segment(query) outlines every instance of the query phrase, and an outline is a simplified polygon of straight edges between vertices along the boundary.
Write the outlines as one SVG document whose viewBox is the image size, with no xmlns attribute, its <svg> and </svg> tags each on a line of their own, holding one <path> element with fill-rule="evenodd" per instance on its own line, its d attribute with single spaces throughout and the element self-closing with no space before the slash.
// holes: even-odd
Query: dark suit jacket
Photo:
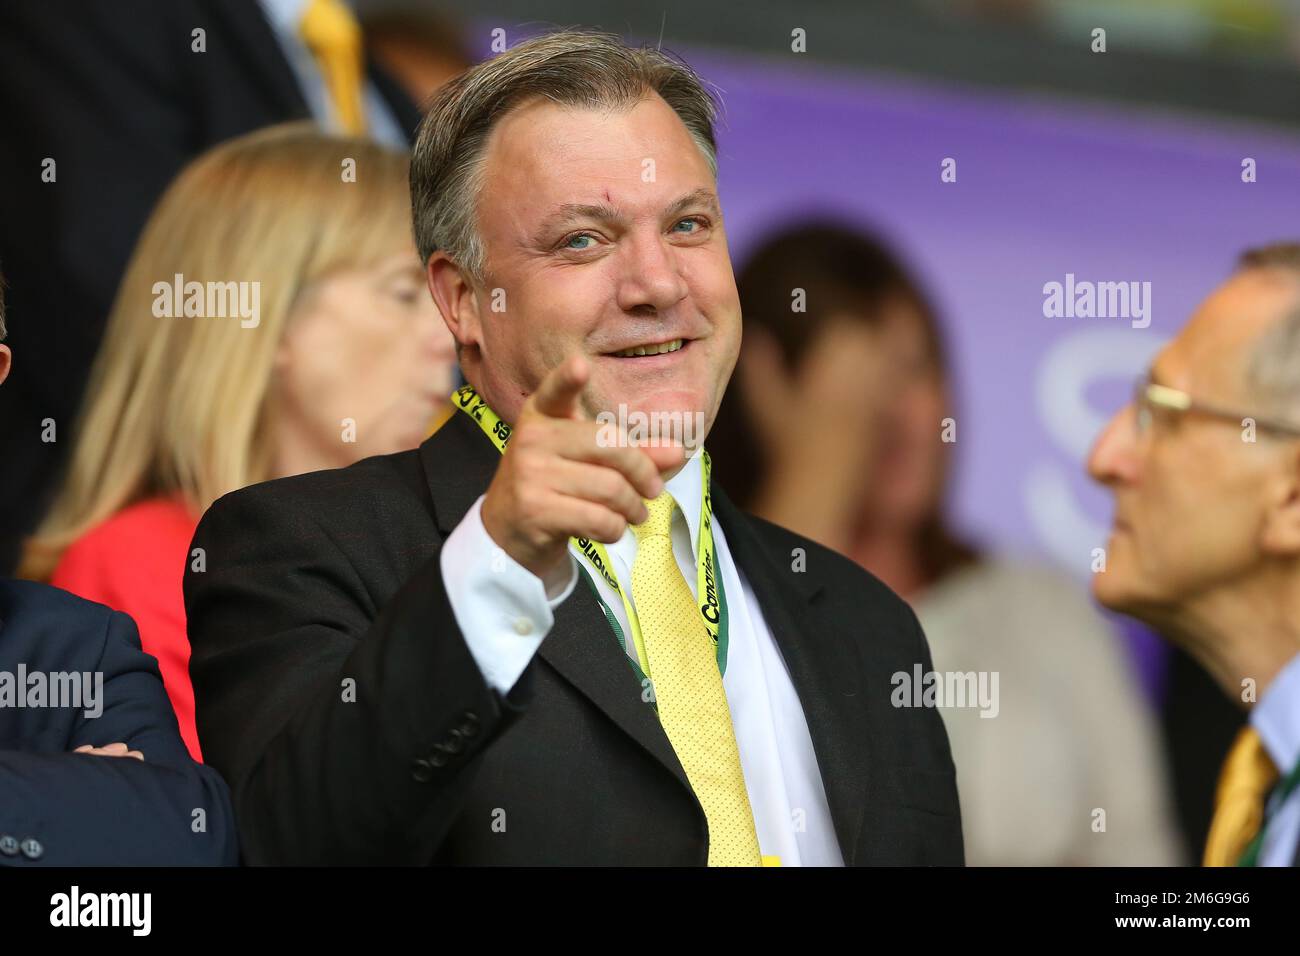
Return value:
<svg viewBox="0 0 1300 956">
<path fill-rule="evenodd" d="M 102 714 L 87 717 L 85 707 L 0 707 L 0 865 L 217 865 L 237 862 L 237 843 L 228 788 L 215 770 L 192 761 L 183 743 L 155 661 L 142 651 L 134 623 L 127 615 L 49 586 L 0 578 L 0 670 L 16 682 L 21 664 L 27 673 L 102 673 Z M 145 760 L 70 753 L 82 744 L 101 746 L 120 741 L 143 753 Z M 194 832 L 195 809 L 204 810 L 205 830 Z"/>
<path fill-rule="evenodd" d="M 232 784 L 245 859 L 250 863 L 555 864 L 706 864 L 707 821 L 667 738 L 589 588 L 580 584 L 556 610 L 554 627 L 508 697 L 485 683 L 457 626 L 440 574 L 439 547 L 488 484 L 500 455 L 468 418 L 458 414 L 417 450 L 367 459 L 349 467 L 263 483 L 223 497 L 205 514 L 192 545 L 205 549 L 206 569 L 184 578 L 198 727 L 206 759 Z M 715 512 L 737 563 L 758 597 L 804 708 L 843 857 L 848 864 L 962 864 L 963 854 L 958 801 L 946 732 L 937 711 L 891 707 L 891 674 L 931 663 L 926 641 L 909 607 L 856 564 L 793 534 L 741 513 L 714 487 Z M 807 572 L 790 571 L 794 548 L 806 549 Z"/>
<path fill-rule="evenodd" d="M 6 276 L 10 341 L 18 357 L 0 398 L 0 573 L 15 563 L 21 536 L 32 529 L 68 443 L 66 439 L 123 270 L 153 204 L 183 164 L 214 144 L 267 125 L 311 117 L 297 81 L 256 0 L 137 0 L 87 3 L 82 0 L 6 0 L 0 4 L 0 143 L 0 267 Z M 403 128 L 412 134 L 419 120 L 417 110 L 390 79 L 372 67 L 371 77 Z M 56 421 L 60 441 L 41 441 L 45 418 Z M 206 31 L 206 52 L 192 52 L 192 30 Z M 41 182 L 44 159 L 56 161 L 56 182 Z"/>
</svg>

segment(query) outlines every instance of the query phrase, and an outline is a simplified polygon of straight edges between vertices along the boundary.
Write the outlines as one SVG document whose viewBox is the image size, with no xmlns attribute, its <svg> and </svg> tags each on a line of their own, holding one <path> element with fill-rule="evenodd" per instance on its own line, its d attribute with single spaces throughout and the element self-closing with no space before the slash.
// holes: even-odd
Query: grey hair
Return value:
<svg viewBox="0 0 1300 956">
<path fill-rule="evenodd" d="M 1256 396 L 1276 410 L 1300 422 L 1300 294 L 1285 316 L 1266 330 L 1250 351 L 1246 372 L 1248 386 Z M 1282 270 L 1296 279 L 1300 293 L 1300 242 L 1279 242 L 1247 250 L 1238 259 L 1238 272 L 1259 269 Z"/>
<path fill-rule="evenodd" d="M 714 129 L 719 102 L 692 68 L 679 58 L 652 47 L 629 48 L 616 34 L 595 31 L 565 30 L 527 40 L 455 77 L 434 95 L 418 131 L 411 162 L 410 179 L 415 240 L 423 263 L 439 249 L 482 285 L 488 264 L 475 217 L 483 183 L 483 159 L 488 138 L 496 123 L 514 107 L 532 96 L 542 96 L 559 105 L 596 109 L 630 109 L 649 93 L 657 93 L 676 112 L 717 177 L 717 159 Z"/>
</svg>

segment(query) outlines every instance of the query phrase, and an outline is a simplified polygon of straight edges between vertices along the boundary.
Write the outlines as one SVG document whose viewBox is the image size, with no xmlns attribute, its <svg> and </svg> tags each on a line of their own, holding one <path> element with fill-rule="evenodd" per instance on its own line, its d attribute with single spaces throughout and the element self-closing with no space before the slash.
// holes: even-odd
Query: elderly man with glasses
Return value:
<svg viewBox="0 0 1300 956">
<path fill-rule="evenodd" d="M 1142 619 L 1188 650 L 1231 698 L 1250 713 L 1225 762 L 1204 859 L 1206 865 L 1300 865 L 1300 529 L 1300 243 L 1284 243 L 1243 254 L 1236 272 L 1206 299 L 1177 337 L 1159 354 L 1128 405 L 1106 427 L 1090 454 L 1089 473 L 1113 491 L 1116 505 L 1105 570 L 1094 577 L 1093 592 L 1101 604 Z"/>
</svg>

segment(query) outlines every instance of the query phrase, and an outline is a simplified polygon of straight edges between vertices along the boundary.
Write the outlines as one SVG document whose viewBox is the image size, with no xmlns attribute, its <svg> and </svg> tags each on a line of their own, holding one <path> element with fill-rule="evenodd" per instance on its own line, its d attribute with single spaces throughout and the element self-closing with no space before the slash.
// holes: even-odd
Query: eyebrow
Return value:
<svg viewBox="0 0 1300 956">
<path fill-rule="evenodd" d="M 380 273 L 383 281 L 387 281 L 399 277 L 410 277 L 417 280 L 423 277 L 424 271 L 417 262 L 402 263 L 394 262 Z"/>
<path fill-rule="evenodd" d="M 561 227 L 579 220 L 588 219 L 617 223 L 626 223 L 626 218 L 621 211 L 607 204 L 566 203 L 560 206 L 545 219 L 535 234 L 535 242 L 539 245 L 544 244 L 552 233 Z M 716 216 L 720 216 L 720 209 L 715 192 L 706 188 L 700 188 L 682 196 L 672 203 L 665 212 L 665 218 L 674 216 L 693 206 L 702 206 Z"/>
</svg>

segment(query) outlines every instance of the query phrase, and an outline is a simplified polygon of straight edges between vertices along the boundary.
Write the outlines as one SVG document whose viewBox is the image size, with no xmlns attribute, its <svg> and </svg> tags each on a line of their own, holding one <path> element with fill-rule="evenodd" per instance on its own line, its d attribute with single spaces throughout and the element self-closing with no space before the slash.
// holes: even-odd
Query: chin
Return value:
<svg viewBox="0 0 1300 956">
<path fill-rule="evenodd" d="M 1093 575 L 1091 592 L 1098 604 L 1109 610 L 1152 624 L 1161 616 L 1168 603 L 1142 590 L 1123 570 L 1112 567 L 1105 572 Z"/>
<path fill-rule="evenodd" d="M 653 400 L 634 399 L 630 401 L 616 402 L 608 409 L 601 409 L 595 416 L 597 421 L 614 425 L 626 431 L 631 444 L 675 444 L 680 443 L 692 448 L 702 445 L 708 425 L 708 418 L 694 401 L 666 401 L 658 397 Z"/>
<path fill-rule="evenodd" d="M 1121 584 L 1113 579 L 1113 570 L 1093 574 L 1090 588 L 1092 596 L 1101 606 L 1113 611 L 1123 612 L 1127 610 L 1128 603 L 1125 599 L 1124 590 Z"/>
<path fill-rule="evenodd" d="M 600 395 L 595 397 L 593 415 L 606 411 L 618 416 L 621 406 L 628 413 L 654 414 L 658 413 L 683 414 L 694 414 L 705 409 L 704 396 L 694 391 L 676 389 L 648 392 L 620 391 L 616 388 L 606 388 Z"/>
</svg>

